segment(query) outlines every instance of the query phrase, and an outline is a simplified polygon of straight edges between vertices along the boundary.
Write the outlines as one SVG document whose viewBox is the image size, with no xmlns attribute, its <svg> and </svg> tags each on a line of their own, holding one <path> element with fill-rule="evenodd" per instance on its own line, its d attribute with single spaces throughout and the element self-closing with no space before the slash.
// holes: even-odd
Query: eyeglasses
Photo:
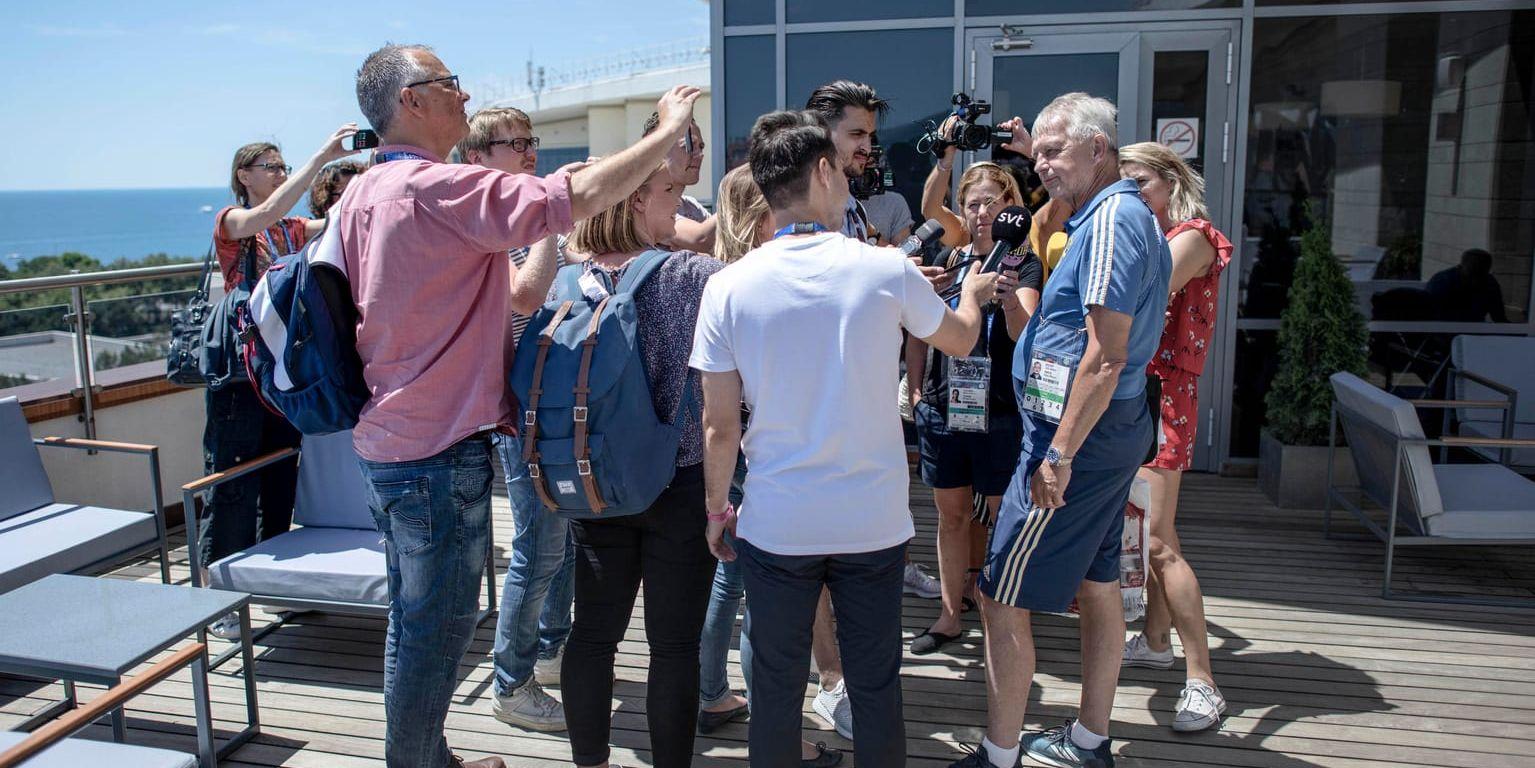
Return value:
<svg viewBox="0 0 1535 768">
<path fill-rule="evenodd" d="M 280 163 L 253 164 L 248 165 L 244 167 L 249 168 L 259 168 L 274 174 L 281 174 L 286 175 L 292 173 L 292 166 Z"/>
<path fill-rule="evenodd" d="M 404 87 L 413 87 L 437 83 L 445 83 L 447 87 L 456 92 L 461 92 L 458 75 L 449 75 L 441 77 L 409 83 Z"/>
<path fill-rule="evenodd" d="M 540 137 L 523 138 L 522 137 L 504 140 L 494 140 L 487 142 L 487 147 L 508 146 L 516 153 L 525 153 L 531 150 L 537 150 L 540 145 Z"/>
</svg>

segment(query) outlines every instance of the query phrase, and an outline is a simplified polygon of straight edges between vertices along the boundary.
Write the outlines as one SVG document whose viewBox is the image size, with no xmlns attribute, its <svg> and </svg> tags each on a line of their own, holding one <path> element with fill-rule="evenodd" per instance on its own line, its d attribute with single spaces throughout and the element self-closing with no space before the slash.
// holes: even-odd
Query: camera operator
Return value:
<svg viewBox="0 0 1535 768">
<path fill-rule="evenodd" d="M 389 768 L 441 768 L 464 764 L 450 752 L 443 730 L 460 662 L 473 637 L 490 519 L 492 432 L 513 433 L 513 403 L 506 374 L 511 362 L 509 306 L 529 307 L 541 298 L 514 294 L 514 267 L 505 252 L 572 229 L 574 222 L 610 208 L 637 190 L 687 128 L 700 90 L 683 85 L 671 89 L 659 101 L 662 129 L 615 155 L 573 171 L 563 169 L 545 178 L 441 161 L 469 132 L 464 106 L 470 97 L 429 46 L 389 44 L 370 54 L 356 73 L 358 105 L 383 139 L 370 170 L 358 178 L 331 216 L 358 313 L 357 348 L 371 396 L 354 431 L 354 444 L 370 494 L 370 508 L 386 543 L 390 602 L 384 670 L 385 756 Z M 500 758 L 469 763 L 478 768 L 501 768 Z"/>
<path fill-rule="evenodd" d="M 973 121 L 990 110 L 987 102 L 973 102 L 962 94 L 956 94 L 952 99 L 957 108 L 933 134 L 928 149 L 938 158 L 924 185 L 920 211 L 925 218 L 936 219 L 945 226 L 944 246 L 957 248 L 969 243 L 969 236 L 960 216 L 945 205 L 955 160 L 959 152 L 969 149 L 983 149 L 992 145 L 1016 153 L 1032 163 L 1033 139 L 1024 120 L 1016 116 L 1000 123 L 988 131 Z M 1066 222 L 1074 211 L 1062 202 L 1050 199 L 1034 211 L 1029 236 L 1029 246 L 1043 260 L 1050 236 L 1064 230 Z"/>
<path fill-rule="evenodd" d="M 864 171 L 851 190 L 854 197 L 861 200 L 873 235 L 877 237 L 877 245 L 898 245 L 911 234 L 913 222 L 909 206 L 904 197 L 892 191 L 887 180 L 890 173 L 876 134 L 873 138 L 871 158 Z"/>
</svg>

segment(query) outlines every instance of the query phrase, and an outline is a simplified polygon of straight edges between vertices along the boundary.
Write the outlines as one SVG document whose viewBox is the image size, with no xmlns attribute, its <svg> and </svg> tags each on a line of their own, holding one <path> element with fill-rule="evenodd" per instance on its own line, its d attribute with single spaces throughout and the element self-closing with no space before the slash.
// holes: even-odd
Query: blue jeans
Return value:
<svg viewBox="0 0 1535 768">
<path fill-rule="evenodd" d="M 505 697 L 532 677 L 535 659 L 554 659 L 570 633 L 573 596 L 573 567 L 575 552 L 568 521 L 544 507 L 538 499 L 521 455 L 523 445 L 517 436 L 496 435 L 497 448 L 505 471 L 506 483 L 515 529 L 500 602 L 493 652 L 497 693 Z"/>
<path fill-rule="evenodd" d="M 728 653 L 738 614 L 745 595 L 739 560 L 730 562 L 719 561 L 716 568 L 708 611 L 700 642 L 700 707 L 705 708 L 715 705 L 731 694 L 727 672 Z M 730 502 L 739 508 L 743 497 L 742 490 L 746 473 L 744 455 L 739 456 L 729 495 Z M 749 690 L 751 648 L 747 637 L 743 633 L 740 642 L 741 664 Z M 727 531 L 726 540 L 734 544 L 734 537 Z"/>
<path fill-rule="evenodd" d="M 469 437 L 430 458 L 401 462 L 361 462 L 362 472 L 370 487 L 370 509 L 385 540 L 390 601 L 384 660 L 384 696 L 386 712 L 386 762 L 389 768 L 446 768 L 451 758 L 444 732 L 445 719 L 457 681 L 459 665 L 472 640 L 479 606 L 480 580 L 488 553 L 491 498 L 491 441 L 484 434 Z"/>
</svg>

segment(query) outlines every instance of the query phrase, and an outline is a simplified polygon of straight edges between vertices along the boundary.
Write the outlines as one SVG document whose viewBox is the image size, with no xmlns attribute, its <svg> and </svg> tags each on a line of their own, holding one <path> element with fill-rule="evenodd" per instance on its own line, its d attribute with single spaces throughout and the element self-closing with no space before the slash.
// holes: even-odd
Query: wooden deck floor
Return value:
<svg viewBox="0 0 1535 768">
<path fill-rule="evenodd" d="M 1180 527 L 1185 548 L 1204 585 L 1216 673 L 1232 710 L 1220 731 L 1185 737 L 1168 730 L 1183 671 L 1125 670 L 1114 711 L 1114 733 L 1120 766 L 1330 766 L 1334 767 L 1535 765 L 1535 612 L 1388 602 L 1378 598 L 1383 547 L 1377 543 L 1327 541 L 1319 536 L 1319 513 L 1282 512 L 1269 505 L 1250 480 L 1193 475 L 1185 483 Z M 264 639 L 257 667 L 264 732 L 225 765 L 336 767 L 382 765 L 382 621 L 308 614 Z M 903 671 L 910 765 L 943 766 L 960 755 L 955 743 L 978 741 L 985 711 L 979 624 L 972 620 L 964 640 L 951 654 L 907 658 Z M 530 734 L 499 723 L 489 715 L 491 625 L 486 623 L 465 660 L 448 725 L 450 743 L 464 754 L 501 754 L 514 766 L 569 765 L 564 735 Z M 1535 569 L 1527 550 L 1444 549 L 1406 553 L 1398 562 L 1399 586 L 1535 596 Z M 1074 712 L 1079 676 L 1074 622 L 1047 616 L 1035 622 L 1040 661 L 1028 718 L 1030 727 L 1057 724 Z M 645 644 L 637 612 L 619 656 L 614 761 L 630 767 L 649 764 L 644 727 Z M 189 681 L 184 674 L 151 689 L 129 707 L 131 741 L 193 751 Z M 0 727 L 8 726 L 60 694 L 59 687 L 0 677 Z M 736 725 L 699 740 L 697 766 L 744 766 L 746 726 Z M 236 731 L 242 703 L 239 674 L 233 663 L 214 676 L 215 717 L 224 735 Z M 913 483 L 919 533 L 912 550 L 919 562 L 932 563 L 935 516 L 927 490 Z M 904 624 L 907 639 L 928 626 L 938 610 L 935 602 L 906 598 Z M 497 494 L 497 552 L 504 554 L 511 532 L 505 497 Z M 124 578 L 154 578 L 152 567 L 141 563 L 112 574 Z M 816 735 L 834 746 L 848 746 L 827 729 Z M 187 576 L 183 547 L 175 573 Z M 807 713 L 807 728 L 825 727 Z M 730 672 L 740 686 L 733 652 Z M 84 699 L 100 690 L 81 688 Z"/>
</svg>

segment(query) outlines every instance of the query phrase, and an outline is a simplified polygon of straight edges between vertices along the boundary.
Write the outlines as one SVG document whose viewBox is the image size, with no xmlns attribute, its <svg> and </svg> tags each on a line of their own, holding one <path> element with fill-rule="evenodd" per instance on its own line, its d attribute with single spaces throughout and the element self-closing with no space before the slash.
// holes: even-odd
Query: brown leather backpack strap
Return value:
<svg viewBox="0 0 1535 768">
<path fill-rule="evenodd" d="M 573 300 L 562 303 L 538 337 L 538 348 L 533 376 L 529 391 L 529 399 L 522 423 L 523 433 L 523 460 L 528 463 L 534 460 L 534 444 L 537 432 L 537 410 L 542 392 L 542 378 L 548 352 L 552 345 L 552 338 L 557 328 L 568 316 L 574 304 Z"/>
<path fill-rule="evenodd" d="M 574 389 L 573 430 L 573 455 L 576 460 L 578 473 L 589 504 L 595 512 L 599 513 L 607 506 L 598 491 L 590 464 L 589 421 L 590 368 L 597 343 L 602 314 L 611 298 L 611 296 L 602 299 L 594 310 L 587 334 L 582 343 L 582 353 L 576 385 Z"/>
</svg>

